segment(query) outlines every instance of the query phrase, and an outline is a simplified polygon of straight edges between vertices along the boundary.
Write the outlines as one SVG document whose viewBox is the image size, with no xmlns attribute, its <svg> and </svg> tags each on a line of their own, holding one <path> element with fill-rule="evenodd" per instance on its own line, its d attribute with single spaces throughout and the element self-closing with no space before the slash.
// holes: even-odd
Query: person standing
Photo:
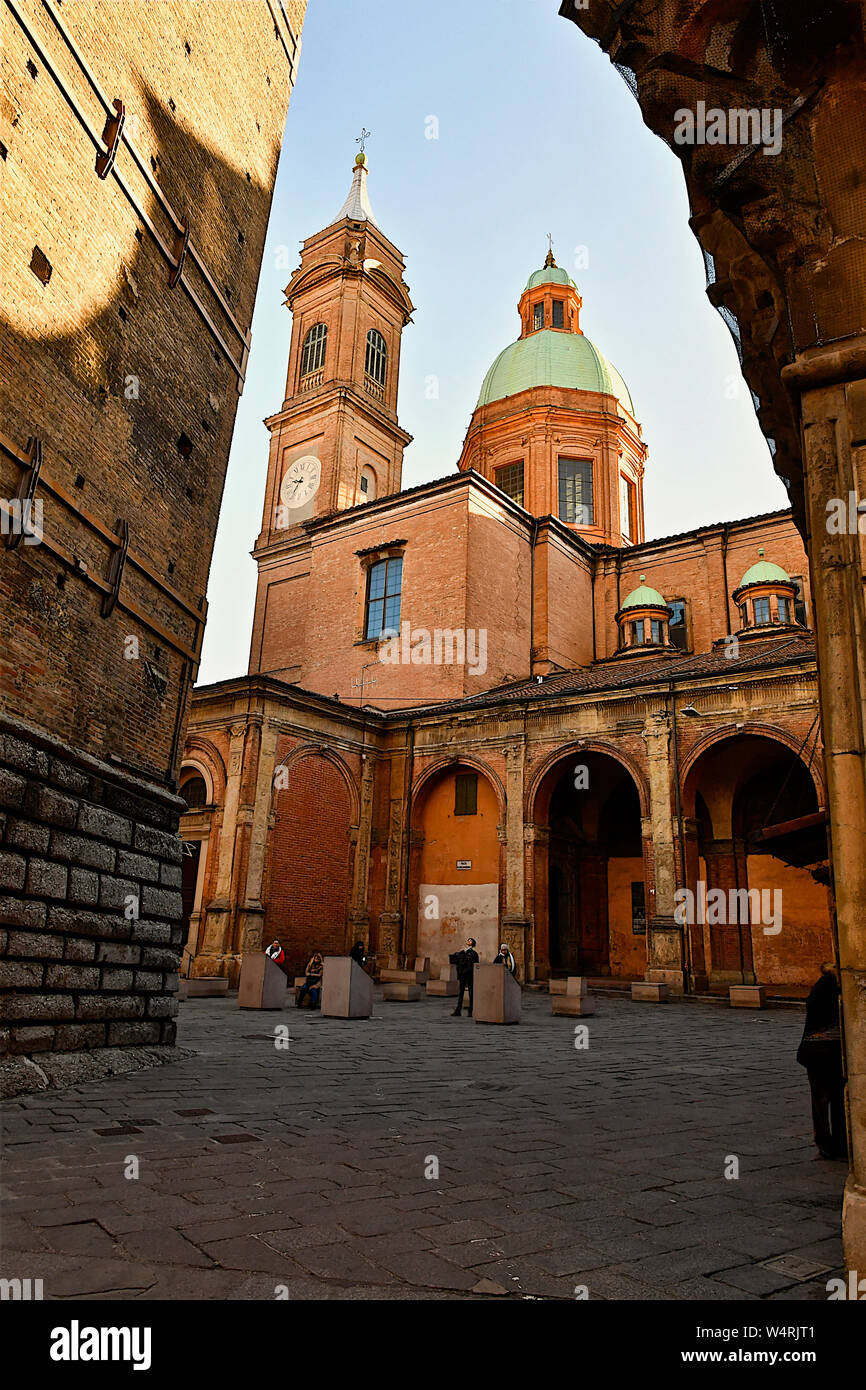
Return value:
<svg viewBox="0 0 866 1390">
<path fill-rule="evenodd" d="M 456 964 L 459 989 L 457 1005 L 452 1016 L 460 1016 L 462 1009 L 464 995 L 468 989 L 469 1006 L 468 1011 L 468 1017 L 473 1017 L 474 985 L 474 967 L 480 960 L 476 947 L 476 942 L 474 938 L 467 938 L 466 947 L 450 959 Z"/>
<path fill-rule="evenodd" d="M 805 1029 L 795 1060 L 806 1069 L 811 1092 L 814 1138 L 820 1157 L 827 1159 L 846 1158 L 847 1144 L 844 1101 L 844 1082 L 839 1013 L 840 986 L 837 967 L 832 961 L 821 964 L 821 975 L 807 997 Z"/>
<path fill-rule="evenodd" d="M 363 968 L 366 958 L 363 942 L 357 940 L 349 952 L 351 959 L 355 961 L 359 966 Z"/>
</svg>

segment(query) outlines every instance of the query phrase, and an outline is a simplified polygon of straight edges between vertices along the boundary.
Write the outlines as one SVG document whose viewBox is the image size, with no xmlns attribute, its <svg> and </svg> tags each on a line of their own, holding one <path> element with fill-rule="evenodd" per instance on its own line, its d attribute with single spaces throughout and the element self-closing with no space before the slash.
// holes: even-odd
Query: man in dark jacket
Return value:
<svg viewBox="0 0 866 1390">
<path fill-rule="evenodd" d="M 474 983 L 474 967 L 480 959 L 476 949 L 476 942 L 474 938 L 468 938 L 465 949 L 450 957 L 451 962 L 456 964 L 459 988 L 458 1002 L 452 1016 L 460 1016 L 462 1008 L 464 993 L 468 990 L 469 1002 L 468 1017 L 473 1017 Z"/>
<path fill-rule="evenodd" d="M 806 1018 L 803 1038 L 797 1053 L 797 1061 L 806 1068 L 811 1091 L 814 1138 L 820 1157 L 828 1159 L 838 1159 L 847 1157 L 847 1145 L 844 1100 L 844 1084 L 839 1016 L 839 1000 L 840 990 L 837 968 L 831 961 L 821 965 L 821 976 L 809 993 L 806 1003 Z"/>
</svg>

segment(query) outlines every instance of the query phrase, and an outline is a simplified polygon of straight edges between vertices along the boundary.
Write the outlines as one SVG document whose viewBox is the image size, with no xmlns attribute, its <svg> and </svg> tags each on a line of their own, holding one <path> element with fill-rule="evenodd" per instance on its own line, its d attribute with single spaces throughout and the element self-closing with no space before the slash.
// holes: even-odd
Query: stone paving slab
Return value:
<svg viewBox="0 0 866 1390">
<path fill-rule="evenodd" d="M 676 1001 L 662 1011 L 618 996 L 600 996 L 587 1050 L 575 1051 L 573 1023 L 550 1015 L 547 997 L 527 991 L 520 1027 L 500 1031 L 451 1017 L 447 1000 L 420 1000 L 411 1011 L 388 1009 L 377 996 L 372 1020 L 353 1023 L 286 1008 L 289 1048 L 275 1047 L 273 1015 L 259 1027 L 229 998 L 182 1002 L 177 1023 L 185 1056 L 171 1066 L 121 1074 L 6 1102 L 0 1111 L 5 1145 L 1 1274 L 43 1279 L 46 1299 L 273 1299 L 279 1284 L 296 1300 L 572 1299 L 583 1284 L 591 1299 L 826 1299 L 826 1281 L 841 1272 L 840 1213 L 845 1166 L 814 1159 L 806 1078 L 794 1058 L 803 1022 L 800 1010 L 770 1010 L 752 1017 L 714 1005 Z M 724 1179 L 730 1154 L 740 1158 L 739 1180 Z M 777 1270 L 766 1265 L 784 1254 L 797 1259 Z"/>
</svg>

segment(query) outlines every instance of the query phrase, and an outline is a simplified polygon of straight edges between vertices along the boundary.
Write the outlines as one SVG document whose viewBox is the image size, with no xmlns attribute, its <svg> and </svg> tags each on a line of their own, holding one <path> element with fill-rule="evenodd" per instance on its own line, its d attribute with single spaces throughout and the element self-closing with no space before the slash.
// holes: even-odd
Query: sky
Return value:
<svg viewBox="0 0 866 1390">
<path fill-rule="evenodd" d="M 581 327 L 628 383 L 649 452 L 644 484 L 647 539 L 786 506 L 727 328 L 706 297 L 703 257 L 688 224 L 688 201 L 679 161 L 643 124 L 638 104 L 609 59 L 547 0 L 309 0 L 298 75 L 290 105 L 254 315 L 248 372 L 237 418 L 208 590 L 209 611 L 198 685 L 246 673 L 255 591 L 255 565 L 249 553 L 260 528 L 269 443 L 263 419 L 280 408 L 284 395 L 291 325 L 283 291 L 299 260 L 300 242 L 333 221 L 349 190 L 358 134 L 366 127 L 370 202 L 381 229 L 403 252 L 415 315 L 403 333 L 398 408 L 400 424 L 415 437 L 404 456 L 404 488 L 453 472 L 484 375 L 499 351 L 518 336 L 517 300 L 530 273 L 542 265 L 551 233 L 555 258 L 575 279 L 583 298 Z M 438 399 L 425 388 L 429 377 L 438 377 Z"/>
</svg>

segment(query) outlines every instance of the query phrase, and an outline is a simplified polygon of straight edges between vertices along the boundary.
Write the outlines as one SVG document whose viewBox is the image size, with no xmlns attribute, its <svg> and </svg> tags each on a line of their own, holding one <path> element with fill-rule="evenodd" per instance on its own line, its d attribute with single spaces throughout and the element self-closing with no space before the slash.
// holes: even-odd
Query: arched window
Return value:
<svg viewBox="0 0 866 1390">
<path fill-rule="evenodd" d="M 384 386 L 386 377 L 387 355 L 387 348 L 385 340 L 381 333 L 375 329 L 371 329 L 367 335 L 366 344 L 365 373 L 380 386 Z"/>
<path fill-rule="evenodd" d="M 321 368 L 324 364 L 327 333 L 327 325 L 323 322 L 319 322 L 309 329 L 303 341 L 302 347 L 300 376 L 303 377 Z"/>
<path fill-rule="evenodd" d="M 180 789 L 180 794 L 186 803 L 189 810 L 199 809 L 204 807 L 207 803 L 207 788 L 203 777 L 195 773 L 185 781 Z"/>
</svg>

